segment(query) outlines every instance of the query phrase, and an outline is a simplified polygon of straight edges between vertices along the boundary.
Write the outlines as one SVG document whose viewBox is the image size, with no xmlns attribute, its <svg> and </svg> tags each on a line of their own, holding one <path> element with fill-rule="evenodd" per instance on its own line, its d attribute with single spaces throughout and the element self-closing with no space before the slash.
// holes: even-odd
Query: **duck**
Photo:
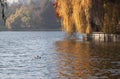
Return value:
<svg viewBox="0 0 120 79">
<path fill-rule="evenodd" d="M 38 55 L 33 58 L 35 59 L 40 59 L 42 58 Z"/>
</svg>

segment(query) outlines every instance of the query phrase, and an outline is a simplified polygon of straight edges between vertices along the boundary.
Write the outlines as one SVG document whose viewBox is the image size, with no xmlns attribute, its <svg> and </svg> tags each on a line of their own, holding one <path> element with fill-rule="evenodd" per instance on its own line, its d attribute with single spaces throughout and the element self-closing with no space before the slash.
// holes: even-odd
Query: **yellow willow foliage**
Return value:
<svg viewBox="0 0 120 79">
<path fill-rule="evenodd" d="M 77 32 L 84 33 L 86 33 L 87 30 L 87 34 L 89 32 L 90 34 L 91 30 L 92 29 L 88 29 L 88 26 L 90 28 L 91 27 L 90 24 L 90 17 L 91 19 L 90 15 L 91 1 L 92 0 L 72 0 L 73 2 L 72 1 L 73 5 L 72 4 L 73 8 L 73 20 L 75 21 L 75 25 Z"/>
<path fill-rule="evenodd" d="M 87 30 L 90 30 L 88 31 L 87 32 L 88 34 L 88 32 L 90 33 L 91 33 L 91 29 L 87 29 L 90 28 L 91 28 L 90 23 L 90 18 L 91 20 L 90 14 L 91 4 L 92 6 L 91 1 L 93 0 L 57 0 L 57 4 L 56 11 L 59 15 L 60 19 L 61 17 L 62 27 L 63 25 L 62 29 L 68 33 L 72 33 L 71 34 L 75 32 L 84 33 L 86 33 L 86 29 Z"/>
<path fill-rule="evenodd" d="M 6 21 L 6 25 L 8 29 L 11 29 L 11 25 L 18 17 L 23 15 L 24 13 L 28 14 L 28 10 L 25 6 L 21 6 L 18 10 L 17 8 L 15 13 L 10 15 L 7 19 Z"/>
<path fill-rule="evenodd" d="M 71 11 L 72 3 L 71 5 L 71 0 L 58 0 L 59 3 L 58 4 L 59 8 L 58 6 L 56 10 L 58 12 L 60 17 L 61 17 L 62 25 L 63 27 L 62 28 L 63 30 L 68 32 L 69 33 L 73 32 L 72 31 L 73 24 L 72 20 Z"/>
</svg>

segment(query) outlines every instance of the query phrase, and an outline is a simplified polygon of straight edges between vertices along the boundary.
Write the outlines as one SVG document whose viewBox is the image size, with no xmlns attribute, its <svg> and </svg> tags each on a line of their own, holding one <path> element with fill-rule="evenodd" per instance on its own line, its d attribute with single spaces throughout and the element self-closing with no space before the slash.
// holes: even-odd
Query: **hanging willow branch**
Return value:
<svg viewBox="0 0 120 79">
<path fill-rule="evenodd" d="M 7 18 L 5 14 L 5 10 L 7 9 L 8 5 L 7 4 L 7 0 L 0 0 L 0 4 L 2 9 L 2 19 L 4 20 L 4 24 L 6 24 L 6 20 Z"/>
<path fill-rule="evenodd" d="M 56 13 L 57 17 L 61 19 L 62 26 L 63 30 L 67 32 L 68 33 L 72 33 L 70 34 L 77 32 L 82 33 L 86 33 L 88 34 L 93 32 L 94 31 L 96 32 L 100 31 L 106 33 L 116 33 L 118 30 L 120 33 L 119 27 L 120 29 L 120 0 L 56 0 L 56 1 L 53 5 L 56 11 Z"/>
</svg>

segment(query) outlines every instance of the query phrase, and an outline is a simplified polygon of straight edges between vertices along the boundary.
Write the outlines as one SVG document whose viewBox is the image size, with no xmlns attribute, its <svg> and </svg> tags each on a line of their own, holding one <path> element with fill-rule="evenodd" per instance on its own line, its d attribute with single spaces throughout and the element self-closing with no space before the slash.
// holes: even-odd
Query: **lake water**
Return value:
<svg viewBox="0 0 120 79">
<path fill-rule="evenodd" d="M 0 79 L 120 79 L 120 43 L 112 43 L 108 42 L 108 43 L 88 42 L 83 42 L 80 40 L 64 40 L 64 38 L 65 34 L 63 32 L 59 32 L 55 31 L 56 32 L 0 32 Z"/>
</svg>

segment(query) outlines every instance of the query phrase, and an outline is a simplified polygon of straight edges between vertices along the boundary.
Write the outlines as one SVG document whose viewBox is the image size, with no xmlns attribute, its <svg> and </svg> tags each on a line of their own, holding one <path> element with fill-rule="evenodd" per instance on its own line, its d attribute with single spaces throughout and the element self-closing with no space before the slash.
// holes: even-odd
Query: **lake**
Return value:
<svg viewBox="0 0 120 79">
<path fill-rule="evenodd" d="M 109 42 L 105 43 L 101 42 L 88 42 L 84 41 L 84 42 L 80 39 L 74 40 L 64 39 L 65 35 L 65 33 L 58 31 L 52 31 L 44 32 L 46 31 L 28 32 L 13 32 L 7 31 L 9 32 L 0 32 L 0 79 L 120 79 L 120 43 L 118 42 L 113 42 L 115 43 Z M 81 35 L 78 36 L 81 38 Z"/>
</svg>

